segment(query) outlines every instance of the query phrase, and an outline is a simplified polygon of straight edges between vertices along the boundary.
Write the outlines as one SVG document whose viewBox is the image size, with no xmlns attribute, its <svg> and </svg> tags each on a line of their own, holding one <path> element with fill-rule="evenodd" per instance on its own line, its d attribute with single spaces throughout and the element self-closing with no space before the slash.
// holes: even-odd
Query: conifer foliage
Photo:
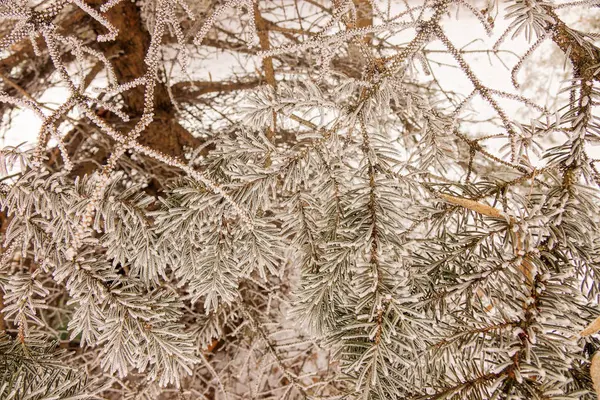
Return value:
<svg viewBox="0 0 600 400">
<path fill-rule="evenodd" d="M 1 0 L 0 5 L 0 109 L 3 132 L 14 136 L 16 120 L 36 118 L 41 124 L 35 142 L 0 150 L 0 399 L 596 399 L 600 382 L 600 304 L 600 177 L 593 151 L 600 141 L 600 34 L 578 30 L 575 16 L 599 11 L 600 1 L 518 0 L 333 0 Z M 562 83 L 549 104 L 530 96 L 519 85 L 547 87 L 531 70 L 537 52 L 556 47 L 563 57 L 546 67 Z M 440 74 L 449 71 L 469 87 L 461 93 L 447 89 Z M 456 22 L 479 47 L 457 43 Z M 488 55 L 491 64 L 476 59 Z"/>
</svg>

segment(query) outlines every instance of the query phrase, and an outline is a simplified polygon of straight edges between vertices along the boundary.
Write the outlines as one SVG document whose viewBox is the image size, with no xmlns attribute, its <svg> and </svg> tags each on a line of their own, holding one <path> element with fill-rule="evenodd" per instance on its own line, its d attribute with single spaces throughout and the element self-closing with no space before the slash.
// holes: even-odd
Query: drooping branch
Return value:
<svg viewBox="0 0 600 400">
<path fill-rule="evenodd" d="M 240 81 L 188 81 L 180 82 L 173 85 L 171 89 L 175 98 L 180 101 L 191 101 L 209 93 L 218 94 L 222 94 L 237 91 L 241 91 L 257 87 L 262 82 L 258 79 L 252 79 L 254 80 Z"/>
</svg>

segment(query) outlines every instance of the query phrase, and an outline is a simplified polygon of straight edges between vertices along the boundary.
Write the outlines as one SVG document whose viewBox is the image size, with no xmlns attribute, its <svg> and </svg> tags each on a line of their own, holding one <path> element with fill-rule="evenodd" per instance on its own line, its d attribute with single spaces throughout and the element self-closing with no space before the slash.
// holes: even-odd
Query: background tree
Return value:
<svg viewBox="0 0 600 400">
<path fill-rule="evenodd" d="M 568 22 L 572 16 L 597 11 L 598 0 L 556 2 L 533 0 L 470 2 L 466 0 L 391 1 L 359 0 L 221 1 L 129 0 L 7 0 L 0 2 L 2 29 L 0 71 L 3 130 L 15 135 L 11 123 L 29 113 L 42 121 L 35 145 L 2 148 L 0 298 L 0 398 L 21 399 L 69 398 L 351 399 L 594 399 L 600 382 L 598 298 L 600 291 L 599 176 L 592 150 L 599 140 L 600 58 L 596 34 L 583 32 Z M 569 80 L 557 91 L 532 74 L 519 73 L 532 54 L 546 46 L 558 49 Z M 545 89 L 551 104 L 538 102 L 518 86 L 525 76 L 529 90 Z M 486 38 L 475 48 L 457 43 L 456 20 L 471 40 Z M 449 89 L 446 82 L 463 79 L 467 92 Z M 476 60 L 483 55 L 495 59 L 491 67 Z"/>
</svg>

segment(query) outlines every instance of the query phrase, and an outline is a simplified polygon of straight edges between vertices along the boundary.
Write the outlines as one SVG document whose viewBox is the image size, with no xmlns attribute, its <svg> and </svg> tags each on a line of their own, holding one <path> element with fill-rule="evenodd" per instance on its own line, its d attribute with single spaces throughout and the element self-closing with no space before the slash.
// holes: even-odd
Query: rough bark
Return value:
<svg viewBox="0 0 600 400">
<path fill-rule="evenodd" d="M 150 35 L 143 24 L 139 8 L 134 2 L 123 1 L 109 11 L 106 16 L 119 32 L 116 40 L 97 44 L 99 48 L 112 62 L 118 83 L 126 83 L 144 75 L 146 71 L 145 56 L 150 44 Z M 185 151 L 185 147 L 194 147 L 200 144 L 199 140 L 177 122 L 176 110 L 171 101 L 165 84 L 159 83 L 155 90 L 155 120 L 140 137 L 139 142 L 152 148 L 157 149 L 172 156 L 181 157 Z M 139 86 L 122 94 L 126 108 L 132 118 L 133 124 L 142 115 L 144 107 L 144 86 Z M 103 28 L 95 21 L 91 21 L 91 25 L 97 34 L 105 33 Z M 101 0 L 93 0 L 90 5 L 99 5 L 105 2 Z M 115 122 L 117 118 L 107 113 L 107 118 Z"/>
</svg>

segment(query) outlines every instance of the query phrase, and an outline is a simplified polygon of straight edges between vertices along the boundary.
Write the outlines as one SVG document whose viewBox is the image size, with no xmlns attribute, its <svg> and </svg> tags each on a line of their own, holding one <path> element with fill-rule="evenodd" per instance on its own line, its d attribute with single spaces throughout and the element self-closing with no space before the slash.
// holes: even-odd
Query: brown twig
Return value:
<svg viewBox="0 0 600 400">
<path fill-rule="evenodd" d="M 475 212 L 482 215 L 495 218 L 503 218 L 503 213 L 499 210 L 494 207 L 487 205 L 468 199 L 454 196 L 447 194 L 442 193 L 438 195 L 448 202 L 452 204 L 457 205 Z"/>
</svg>

